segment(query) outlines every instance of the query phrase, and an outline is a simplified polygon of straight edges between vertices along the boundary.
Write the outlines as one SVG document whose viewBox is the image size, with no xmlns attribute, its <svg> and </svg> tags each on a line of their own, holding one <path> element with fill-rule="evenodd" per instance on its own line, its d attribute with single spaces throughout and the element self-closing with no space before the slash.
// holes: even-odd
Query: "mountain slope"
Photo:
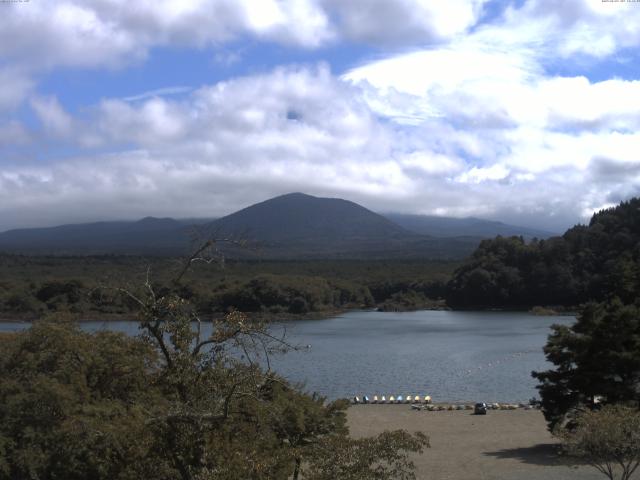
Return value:
<svg viewBox="0 0 640 480">
<path fill-rule="evenodd" d="M 492 238 L 499 235 L 504 236 L 522 236 L 527 239 L 536 238 L 548 238 L 557 234 L 552 232 L 507 224 L 502 222 L 485 220 L 473 217 L 461 218 L 389 213 L 385 217 L 406 229 L 416 233 L 438 237 L 451 237 L 468 236 L 484 238 Z"/>
<path fill-rule="evenodd" d="M 208 224 L 208 230 L 216 235 L 244 239 L 257 246 L 255 251 L 249 252 L 227 247 L 226 252 L 234 255 L 276 258 L 413 258 L 419 257 L 442 258 L 461 258 L 471 252 L 479 242 L 479 238 L 439 239 L 410 232 L 386 218 L 353 202 L 332 198 L 321 198 L 299 193 L 293 193 L 274 198 L 251 206 Z"/>
<path fill-rule="evenodd" d="M 11 230 L 0 234 L 0 250 L 27 253 L 86 254 L 119 253 L 135 254 L 146 253 L 160 254 L 173 253 L 179 250 L 184 251 L 186 246 L 188 227 L 184 222 L 168 218 L 159 218 L 148 217 L 135 222 L 99 222 L 84 224 L 71 224 L 54 227 Z"/>
<path fill-rule="evenodd" d="M 223 250 L 230 256 L 257 258 L 447 258 L 460 258 L 469 254 L 477 245 L 480 239 L 476 237 L 454 238 L 437 238 L 412 232 L 382 216 L 350 201 L 330 198 L 319 198 L 299 193 L 294 193 L 281 196 L 253 205 L 227 216 L 213 221 L 180 221 L 167 218 L 161 219 L 149 217 L 136 222 L 102 222 L 45 228 L 13 230 L 0 234 L 0 251 L 43 254 L 149 254 L 184 255 L 189 249 L 189 235 L 196 222 L 202 236 L 232 237 L 249 241 L 255 248 L 247 250 L 226 245 Z"/>
<path fill-rule="evenodd" d="M 212 222 L 211 227 L 227 233 L 245 233 L 248 237 L 265 242 L 282 242 L 291 243 L 314 239 L 338 240 L 342 239 L 399 238 L 412 234 L 386 218 L 350 201 L 333 198 L 320 198 L 300 193 L 292 193 L 264 201 Z"/>
</svg>

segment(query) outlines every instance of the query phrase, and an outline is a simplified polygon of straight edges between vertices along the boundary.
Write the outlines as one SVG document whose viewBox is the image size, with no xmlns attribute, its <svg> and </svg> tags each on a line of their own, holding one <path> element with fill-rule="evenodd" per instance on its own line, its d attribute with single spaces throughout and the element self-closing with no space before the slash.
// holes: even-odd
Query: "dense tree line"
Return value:
<svg viewBox="0 0 640 480">
<path fill-rule="evenodd" d="M 327 312 L 349 308 L 371 308 L 374 304 L 370 291 L 366 286 L 343 280 L 329 280 L 319 277 L 279 275 L 259 275 L 250 279 L 240 279 L 220 280 L 206 287 L 191 285 L 181 286 L 181 294 L 197 305 L 203 314 L 223 314 L 234 309 L 246 312 L 257 312 L 271 314 L 304 314 L 312 312 Z M 26 288 L 10 289 L 1 297 L 0 312 L 30 317 L 55 312 L 67 312 L 81 314 L 132 314 L 135 310 L 129 299 L 107 284 L 90 287 L 79 281 L 52 280 Z"/>
<path fill-rule="evenodd" d="M 554 325 L 544 350 L 547 359 L 554 368 L 531 373 L 538 381 L 544 414 L 550 429 L 560 437 L 570 453 L 580 456 L 610 478 L 616 478 L 615 469 L 619 467 L 621 478 L 629 478 L 640 463 L 637 428 L 640 404 L 640 200 L 634 199 L 595 214 L 588 226 L 578 226 L 568 230 L 562 238 L 552 239 L 554 245 L 551 249 L 537 242 L 526 245 L 516 239 L 500 239 L 485 245 L 474 259 L 487 265 L 491 250 L 495 254 L 491 272 L 495 281 L 489 283 L 489 302 L 495 302 L 496 283 L 513 293 L 513 304 L 524 305 L 543 302 L 528 299 L 527 286 L 533 292 L 544 287 L 549 289 L 543 301 L 553 304 L 575 305 L 581 304 L 576 322 L 570 325 Z M 465 275 L 472 278 L 474 269 L 462 267 L 451 285 L 454 289 L 463 285 Z M 458 299 L 464 301 L 463 288 L 457 290 Z M 509 269 L 513 272 L 510 277 L 500 274 Z M 548 268 L 535 268 L 542 261 Z M 501 252 L 500 245 L 508 245 Z"/>
<path fill-rule="evenodd" d="M 418 308 L 444 295 L 444 286 L 455 264 L 434 262 L 375 261 L 290 262 L 227 262 L 224 269 L 195 268 L 185 277 L 180 294 L 198 307 L 200 313 L 206 315 L 221 315 L 233 309 L 270 316 L 317 315 L 353 308 L 371 308 L 382 304 L 392 309 Z M 134 315 L 135 307 L 126 297 L 118 293 L 114 287 L 143 281 L 148 269 L 159 284 L 168 284 L 167 272 L 176 271 L 176 260 L 159 258 L 148 259 L 116 256 L 94 257 L 38 257 L 0 256 L 0 264 L 3 274 L 0 280 L 0 316 L 11 318 L 33 318 L 54 312 L 68 312 L 89 317 Z"/>
<path fill-rule="evenodd" d="M 595 213 L 587 226 L 579 225 L 570 229 L 561 237 L 526 242 L 520 237 L 498 238 L 483 241 L 470 258 L 456 270 L 447 287 L 447 304 L 459 308 L 516 307 L 529 307 L 537 305 L 575 306 L 591 300 L 599 302 L 616 296 L 624 302 L 633 302 L 640 290 L 640 199 L 635 198 L 616 207 Z"/>
<path fill-rule="evenodd" d="M 219 288 L 211 298 L 209 308 L 214 311 L 236 309 L 246 312 L 259 312 L 304 314 L 313 311 L 320 311 L 341 308 L 365 308 L 373 306 L 373 299 L 368 288 L 346 281 L 334 280 L 330 281 L 320 277 L 285 276 L 262 275 L 245 282 L 238 283 L 231 288 Z"/>
</svg>

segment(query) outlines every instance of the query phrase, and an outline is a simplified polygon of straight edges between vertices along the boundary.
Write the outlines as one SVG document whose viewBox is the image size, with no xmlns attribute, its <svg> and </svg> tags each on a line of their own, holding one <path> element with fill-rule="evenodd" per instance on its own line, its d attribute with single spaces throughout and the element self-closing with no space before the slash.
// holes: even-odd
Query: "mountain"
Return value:
<svg viewBox="0 0 640 480">
<path fill-rule="evenodd" d="M 229 256 L 290 259 L 299 258 L 461 258 L 469 254 L 478 244 L 480 237 L 443 238 L 421 234 L 350 201 L 333 198 L 320 198 L 300 193 L 293 193 L 266 200 L 214 221 L 179 220 L 148 217 L 136 222 L 103 222 L 43 228 L 13 230 L 0 234 L 0 251 L 34 254 L 132 254 L 183 255 L 190 250 L 190 235 L 196 226 L 201 236 L 231 237 L 248 241 L 252 248 L 236 248 L 231 244 L 221 247 Z"/>
<path fill-rule="evenodd" d="M 169 218 L 147 217 L 135 222 L 120 221 L 62 225 L 54 227 L 11 230 L 0 234 L 0 250 L 23 253 L 52 254 L 94 254 L 113 253 L 136 254 L 174 254 L 180 250 L 184 253 L 190 223 Z"/>
<path fill-rule="evenodd" d="M 210 227 L 226 232 L 242 232 L 253 238 L 268 242 L 280 242 L 293 243 L 309 241 L 351 239 L 349 240 L 388 239 L 405 237 L 412 234 L 386 218 L 350 201 L 334 198 L 320 198 L 300 193 L 292 193 L 270 199 L 243 209 L 213 222 Z"/>
<path fill-rule="evenodd" d="M 467 254 L 477 245 L 479 239 L 442 240 L 410 232 L 386 218 L 350 201 L 333 198 L 320 198 L 300 193 L 293 193 L 274 198 L 251 206 L 215 221 L 208 225 L 209 230 L 220 236 L 249 239 L 258 245 L 254 255 L 272 258 L 338 258 L 433 257 L 458 258 Z M 231 248 L 232 253 L 242 253 Z"/>
<path fill-rule="evenodd" d="M 506 224 L 502 222 L 486 220 L 473 217 L 461 218 L 390 213 L 384 216 L 401 227 L 416 233 L 438 237 L 454 237 L 467 236 L 485 238 L 492 238 L 496 236 L 522 236 L 526 239 L 538 238 L 542 240 L 558 234 L 553 232 Z"/>
</svg>

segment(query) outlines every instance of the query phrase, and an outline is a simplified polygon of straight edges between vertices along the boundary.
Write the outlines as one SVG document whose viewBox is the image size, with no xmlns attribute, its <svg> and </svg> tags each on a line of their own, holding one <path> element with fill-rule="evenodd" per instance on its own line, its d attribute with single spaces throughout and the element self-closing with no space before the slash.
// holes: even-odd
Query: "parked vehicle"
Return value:
<svg viewBox="0 0 640 480">
<path fill-rule="evenodd" d="M 474 414 L 477 415 L 486 415 L 487 413 L 487 407 L 486 403 L 476 403 L 474 407 Z"/>
</svg>

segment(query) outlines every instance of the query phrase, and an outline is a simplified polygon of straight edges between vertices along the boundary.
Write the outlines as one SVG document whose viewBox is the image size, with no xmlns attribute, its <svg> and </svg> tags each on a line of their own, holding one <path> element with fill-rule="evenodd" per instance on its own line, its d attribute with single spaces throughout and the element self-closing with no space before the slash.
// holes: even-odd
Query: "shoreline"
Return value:
<svg viewBox="0 0 640 480">
<path fill-rule="evenodd" d="M 446 306 L 427 308 L 422 308 L 402 310 L 382 310 L 377 306 L 369 308 L 348 308 L 331 310 L 308 312 L 304 314 L 257 312 L 243 312 L 250 318 L 268 322 L 285 322 L 303 320 L 323 320 L 335 317 L 347 313 L 362 311 L 384 313 L 406 313 L 424 311 L 478 312 L 523 313 L 529 313 L 534 316 L 567 316 L 576 317 L 577 311 L 573 310 L 560 310 L 553 307 L 542 307 L 545 313 L 541 313 L 536 307 L 517 309 L 483 308 L 475 309 L 468 308 L 462 309 L 454 309 Z M 113 314 L 93 312 L 89 315 L 72 312 L 49 312 L 41 317 L 33 314 L 23 315 L 0 314 L 0 322 L 9 323 L 31 323 L 40 319 L 49 314 L 66 313 L 74 317 L 83 317 L 76 320 L 80 323 L 89 322 L 100 322 L 123 321 L 137 322 L 136 314 Z M 224 317 L 225 313 L 215 313 L 217 314 L 201 317 L 205 322 Z"/>
<path fill-rule="evenodd" d="M 133 314 L 102 314 L 93 312 L 92 314 L 88 315 L 80 313 L 60 312 L 49 312 L 48 314 L 40 316 L 29 315 L 27 316 L 6 316 L 0 315 L 0 322 L 5 323 L 32 323 L 40 320 L 46 316 L 58 313 L 67 314 L 74 318 L 78 323 L 93 322 L 118 322 L 122 321 L 131 322 L 137 322 L 140 320 Z M 304 314 L 276 314 L 260 312 L 243 312 L 251 319 L 270 322 L 284 322 L 300 320 L 321 320 L 335 317 L 349 312 L 360 311 L 376 311 L 373 309 L 369 310 L 357 308 L 351 309 L 311 312 Z M 223 318 L 226 314 L 221 313 L 213 315 L 203 316 L 201 321 L 211 321 Z"/>
</svg>

